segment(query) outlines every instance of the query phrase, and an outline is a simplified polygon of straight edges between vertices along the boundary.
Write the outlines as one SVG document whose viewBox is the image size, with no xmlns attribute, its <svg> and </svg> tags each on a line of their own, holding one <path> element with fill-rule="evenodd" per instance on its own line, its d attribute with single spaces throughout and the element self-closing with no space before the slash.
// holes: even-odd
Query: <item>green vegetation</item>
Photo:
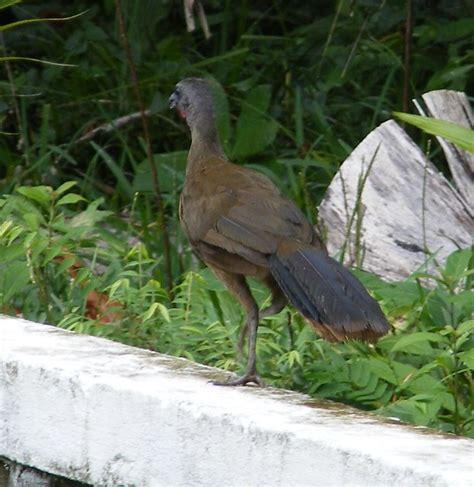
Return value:
<svg viewBox="0 0 474 487">
<path fill-rule="evenodd" d="M 315 210 L 339 164 L 369 131 L 397 111 L 407 111 L 405 92 L 411 97 L 438 87 L 472 92 L 474 21 L 466 15 L 467 3 L 440 1 L 414 7 L 411 65 L 404 62 L 405 2 L 264 2 L 210 2 L 205 8 L 213 37 L 207 42 L 201 31 L 186 33 L 181 4 L 165 0 L 133 2 L 122 0 L 125 25 L 141 98 L 150 110 L 148 140 L 139 119 L 80 141 L 94 129 L 139 110 L 128 57 L 121 42 L 121 25 L 116 20 L 114 0 L 61 2 L 17 3 L 4 11 L 8 23 L 39 17 L 45 22 L 24 23 L 0 33 L 4 74 L 0 85 L 0 312 L 56 324 L 79 332 L 90 333 L 237 371 L 235 346 L 243 316 L 239 306 L 191 254 L 177 219 L 177 203 L 184 176 L 188 131 L 167 109 L 167 99 L 178 79 L 193 75 L 212 78 L 218 103 L 218 125 L 227 153 L 236 161 L 265 172 L 316 222 Z M 322 341 L 289 309 L 265 321 L 259 330 L 258 354 L 261 374 L 269 383 L 348 403 L 407 421 L 474 437 L 472 371 L 474 367 L 472 278 L 474 257 L 470 248 L 454 252 L 435 277 L 436 288 L 425 287 L 427 275 L 419 274 L 399 283 L 388 284 L 369 274 L 358 275 L 381 303 L 395 331 L 374 346 L 354 342 L 335 345 Z M 167 286 L 163 227 L 159 217 L 156 189 L 146 148 L 150 143 L 157 172 L 170 250 L 172 293 Z M 252 288 L 260 304 L 267 299 L 267 293 L 256 284 Z M 430 155 L 441 170 L 447 170 L 437 148 Z M 23 57 L 75 66 L 68 67 L 14 59 Z M 60 22 L 45 19 L 72 16 L 87 10 L 81 17 Z M 424 148 L 429 136 L 417 133 Z"/>
<path fill-rule="evenodd" d="M 426 132 L 435 135 L 440 136 L 464 149 L 474 154 L 474 130 L 463 127 L 453 123 L 421 116 L 408 114 L 404 113 L 394 112 L 394 115 L 401 120 L 416 126 Z"/>
</svg>

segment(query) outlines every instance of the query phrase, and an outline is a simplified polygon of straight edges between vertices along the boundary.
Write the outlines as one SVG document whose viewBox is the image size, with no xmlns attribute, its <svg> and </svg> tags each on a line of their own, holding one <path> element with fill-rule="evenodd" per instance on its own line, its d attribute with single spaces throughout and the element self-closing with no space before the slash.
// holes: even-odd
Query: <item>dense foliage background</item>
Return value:
<svg viewBox="0 0 474 487">
<path fill-rule="evenodd" d="M 339 165 L 363 137 L 396 110 L 410 110 L 409 100 L 425 91 L 442 88 L 473 92 L 473 6 L 468 0 L 382 1 L 212 1 L 204 3 L 212 37 L 207 41 L 201 29 L 187 34 L 181 2 L 164 0 L 78 1 L 23 2 L 2 10 L 2 24 L 33 18 L 44 21 L 25 24 L 0 32 L 3 55 L 0 93 L 0 311 L 179 355 L 232 370 L 240 368 L 234 350 L 243 313 L 235 302 L 190 253 L 177 219 L 177 206 L 189 140 L 187 129 L 168 111 L 167 100 L 177 80 L 191 75 L 212 78 L 218 102 L 219 131 L 231 159 L 266 172 L 316 223 L 316 208 Z M 452 255 L 445 267 L 438 272 L 436 289 L 425 289 L 416 275 L 402 283 L 388 284 L 373 276 L 358 274 L 382 304 L 395 331 L 373 347 L 358 343 L 331 345 L 320 339 L 289 310 L 265 321 L 259 330 L 259 365 L 266 382 L 349 403 L 418 424 L 474 436 L 472 369 L 474 365 L 473 343 L 472 252 L 467 248 Z M 92 130 L 138 111 L 137 92 L 150 113 L 148 137 L 139 117 L 131 116 L 122 126 L 96 132 Z M 449 176 L 436 142 L 430 144 L 430 158 Z M 158 172 L 160 191 L 156 190 L 148 154 L 152 156 Z M 256 283 L 252 290 L 262 304 L 268 296 Z M 413 132 L 422 147 L 427 148 L 428 137 Z M 46 21 L 82 13 L 79 17 L 62 21 Z M 123 24 L 117 15 L 117 3 L 122 5 Z M 170 241 L 168 273 L 166 241 Z"/>
</svg>

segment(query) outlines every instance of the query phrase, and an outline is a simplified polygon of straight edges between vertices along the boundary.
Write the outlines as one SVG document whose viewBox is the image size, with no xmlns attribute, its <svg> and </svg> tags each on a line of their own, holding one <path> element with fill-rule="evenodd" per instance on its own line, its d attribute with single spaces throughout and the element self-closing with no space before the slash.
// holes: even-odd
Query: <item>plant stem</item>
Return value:
<svg viewBox="0 0 474 487">
<path fill-rule="evenodd" d="M 147 159 L 150 166 L 154 191 L 159 213 L 159 224 L 163 238 L 165 273 L 167 281 L 167 289 L 171 293 L 173 282 L 171 264 L 170 242 L 168 230 L 166 224 L 163 200 L 160 188 L 160 183 L 157 170 L 153 158 L 153 154 L 147 116 L 141 93 L 135 65 L 133 61 L 125 25 L 121 0 L 115 0 L 116 11 L 120 32 L 127 61 L 129 66 L 132 83 L 142 122 L 143 133 L 147 152 Z"/>
<path fill-rule="evenodd" d="M 406 0 L 406 10 L 405 33 L 405 42 L 404 65 L 404 73 L 403 96 L 403 102 L 402 111 L 407 112 L 409 103 L 410 93 L 409 89 L 411 72 L 411 66 L 412 30 L 413 22 L 412 17 L 413 11 L 412 4 L 412 0 Z"/>
<path fill-rule="evenodd" d="M 22 119 L 18 102 L 15 82 L 12 70 L 9 61 L 5 59 L 4 64 L 7 75 L 8 83 L 11 91 L 13 108 L 18 128 L 19 136 L 20 137 L 17 146 L 18 149 L 23 151 L 23 154 L 27 167 L 30 167 L 30 160 L 26 142 L 27 135 L 27 131 L 22 122 Z M 2 52 L 6 55 L 7 54 L 3 36 L 0 32 L 0 44 L 2 48 Z"/>
</svg>

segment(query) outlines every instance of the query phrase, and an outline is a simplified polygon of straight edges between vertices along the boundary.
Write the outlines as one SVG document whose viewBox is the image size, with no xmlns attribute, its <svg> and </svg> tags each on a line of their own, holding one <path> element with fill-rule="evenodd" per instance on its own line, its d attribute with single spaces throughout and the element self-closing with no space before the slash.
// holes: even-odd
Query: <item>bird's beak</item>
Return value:
<svg viewBox="0 0 474 487">
<path fill-rule="evenodd" d="M 177 105 L 178 101 L 178 94 L 177 96 L 176 92 L 173 92 L 169 99 L 169 107 L 170 109 L 174 109 Z"/>
</svg>

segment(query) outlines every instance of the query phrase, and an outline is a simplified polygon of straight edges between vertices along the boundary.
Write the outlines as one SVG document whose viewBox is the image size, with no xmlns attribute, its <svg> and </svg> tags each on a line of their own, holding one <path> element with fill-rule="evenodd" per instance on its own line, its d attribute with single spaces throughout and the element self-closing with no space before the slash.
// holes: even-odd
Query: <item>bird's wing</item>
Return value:
<svg viewBox="0 0 474 487">
<path fill-rule="evenodd" d="M 243 171 L 233 166 L 234 170 L 226 182 L 220 180 L 215 196 L 209 195 L 209 207 L 218 209 L 214 212 L 209 227 L 201 240 L 212 245 L 219 247 L 253 261 L 256 254 L 261 256 L 275 253 L 279 245 L 282 241 L 290 239 L 302 243 L 310 243 L 314 237 L 314 230 L 303 214 L 294 203 L 284 197 L 268 178 L 256 172 L 247 170 Z M 216 203 L 211 202 L 214 197 Z"/>
</svg>

